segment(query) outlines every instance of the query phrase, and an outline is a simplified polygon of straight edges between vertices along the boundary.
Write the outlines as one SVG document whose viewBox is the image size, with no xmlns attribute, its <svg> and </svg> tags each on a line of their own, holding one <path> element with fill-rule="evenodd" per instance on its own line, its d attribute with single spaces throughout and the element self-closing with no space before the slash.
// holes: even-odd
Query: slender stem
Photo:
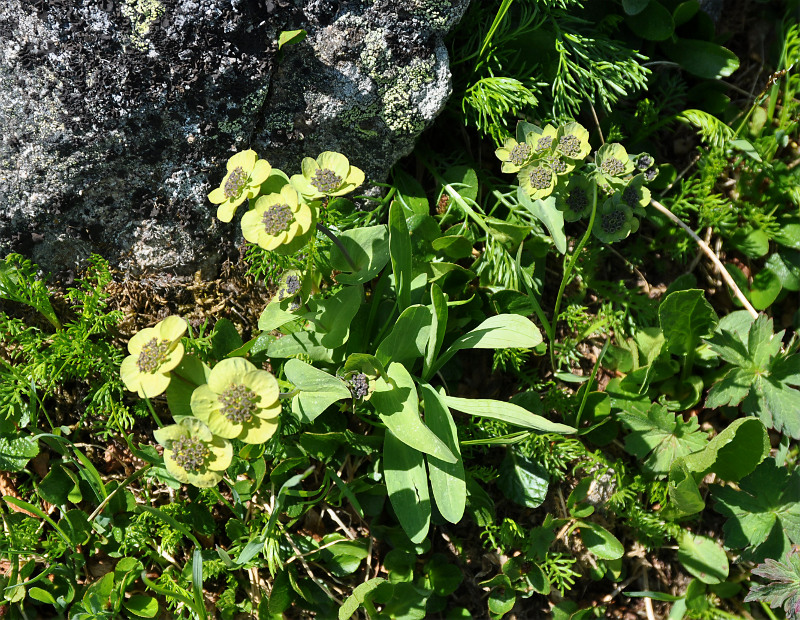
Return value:
<svg viewBox="0 0 800 620">
<path fill-rule="evenodd" d="M 118 491 L 127 488 L 130 484 L 149 470 L 153 466 L 148 464 L 136 471 L 127 478 L 109 494 L 104 499 L 91 514 L 88 518 L 90 522 L 96 518 L 101 513 L 105 507 Z"/>
<path fill-rule="evenodd" d="M 359 271 L 357 266 L 341 242 L 331 230 L 321 223 L 317 223 L 316 228 L 331 240 L 341 252 L 345 259 L 354 271 Z"/>
<path fill-rule="evenodd" d="M 158 416 L 155 411 L 153 407 L 149 398 L 145 397 L 144 399 L 156 423 L 159 428 L 163 428 L 163 424 Z"/>
<path fill-rule="evenodd" d="M 551 366 L 554 372 L 556 371 L 555 356 L 554 349 L 555 335 L 561 303 L 566 285 L 569 283 L 573 269 L 582 250 L 585 246 L 591 234 L 596 214 L 597 200 L 597 185 L 593 184 L 592 208 L 590 218 L 587 229 L 564 270 L 562 279 L 557 296 L 551 324 L 551 332 L 549 335 L 551 344 L 550 349 L 550 354 Z"/>
<path fill-rule="evenodd" d="M 743 305 L 753 318 L 757 318 L 758 314 L 751 304 L 746 298 L 724 266 L 712 249 L 687 225 L 679 218 L 663 205 L 654 199 L 651 199 L 651 205 L 683 229 L 698 245 L 713 263 L 724 280 L 733 291 L 735 296 Z"/>
<path fill-rule="evenodd" d="M 606 339 L 603 347 L 596 360 L 588 381 L 586 382 L 582 401 L 576 416 L 575 424 L 575 428 L 579 430 L 580 426 L 581 418 L 587 403 L 591 385 L 595 378 L 601 362 L 610 344 L 610 339 Z"/>
</svg>

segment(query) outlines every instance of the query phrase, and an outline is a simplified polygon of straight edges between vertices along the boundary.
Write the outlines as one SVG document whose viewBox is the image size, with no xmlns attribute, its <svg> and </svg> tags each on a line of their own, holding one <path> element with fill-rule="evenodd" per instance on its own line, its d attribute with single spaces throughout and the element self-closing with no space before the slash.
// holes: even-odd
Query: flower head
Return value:
<svg viewBox="0 0 800 620">
<path fill-rule="evenodd" d="M 337 152 L 325 151 L 318 156 L 316 160 L 309 157 L 304 158 L 301 165 L 302 174 L 292 176 L 291 183 L 301 195 L 310 200 L 327 196 L 340 196 L 349 193 L 364 182 L 364 173 L 357 167 L 351 166 L 347 157 Z"/>
<path fill-rule="evenodd" d="M 611 181 L 619 179 L 631 173 L 634 169 L 634 164 L 630 159 L 624 147 L 618 143 L 606 143 L 597 151 L 596 164 L 605 177 Z"/>
<path fill-rule="evenodd" d="M 255 207 L 244 215 L 241 220 L 242 232 L 245 239 L 267 250 L 273 250 L 279 246 L 289 243 L 295 238 L 309 231 L 312 227 L 314 216 L 311 207 L 304 202 L 300 201 L 297 193 L 291 185 L 287 184 L 282 187 L 279 193 L 274 193 L 259 197 L 255 203 Z"/>
<path fill-rule="evenodd" d="M 582 160 L 590 153 L 591 149 L 589 142 L 589 133 L 583 126 L 576 122 L 572 122 L 559 127 L 556 138 L 556 150 L 561 156 L 573 161 Z"/>
<path fill-rule="evenodd" d="M 253 198 L 258 195 L 261 184 L 265 182 L 271 173 L 271 165 L 265 160 L 258 160 L 254 150 L 246 150 L 236 154 L 227 161 L 227 172 L 219 187 L 215 189 L 207 196 L 212 203 L 219 205 L 217 212 L 217 218 L 224 222 L 230 222 L 238 206 L 248 199 Z"/>
<path fill-rule="evenodd" d="M 167 388 L 171 379 L 169 372 L 179 364 L 184 354 L 184 348 L 180 340 L 187 328 L 186 321 L 179 316 L 170 316 L 158 323 L 154 327 L 141 330 L 132 337 L 128 344 L 129 355 L 123 361 L 120 368 L 120 375 L 128 390 L 137 392 L 140 397 L 152 398 L 164 392 Z"/>
<path fill-rule="evenodd" d="M 602 241 L 609 243 L 626 239 L 629 234 L 638 230 L 639 222 L 633 215 L 633 211 L 623 200 L 619 191 L 600 205 L 596 216 L 592 231 L 595 236 Z"/>
<path fill-rule="evenodd" d="M 265 442 L 276 432 L 281 406 L 278 399 L 279 389 L 275 377 L 268 372 L 257 368 L 245 359 L 236 357 L 223 360 L 212 369 L 207 383 L 195 389 L 191 398 L 191 408 L 196 417 L 206 423 L 213 434 L 229 439 L 237 438 L 246 443 L 256 444 Z"/>
<path fill-rule="evenodd" d="M 222 477 L 222 472 L 231 464 L 233 453 L 232 444 L 226 439 L 213 435 L 209 428 L 199 419 L 188 417 L 175 424 L 154 431 L 155 439 L 165 448 L 163 456 L 166 469 L 179 482 L 192 484 L 198 487 L 211 487 L 217 484 Z"/>
<path fill-rule="evenodd" d="M 594 184 L 591 180 L 579 175 L 573 175 L 570 180 L 565 189 L 561 191 L 557 197 L 556 203 L 556 207 L 564 213 L 564 219 L 569 222 L 578 220 L 586 216 L 591 212 L 594 188 Z"/>
<path fill-rule="evenodd" d="M 521 169 L 518 174 L 519 184 L 522 189 L 534 200 L 544 198 L 552 193 L 556 183 L 557 176 L 550 167 L 542 165 L 530 165 Z"/>
<path fill-rule="evenodd" d="M 517 172 L 525 165 L 529 162 L 533 154 L 533 150 L 530 144 L 526 142 L 519 143 L 511 137 L 505 141 L 504 146 L 496 150 L 495 154 L 503 163 L 501 170 L 505 173 L 512 173 Z"/>
<path fill-rule="evenodd" d="M 556 128 L 548 123 L 543 129 L 535 125 L 524 123 L 521 127 L 525 142 L 530 145 L 536 158 L 548 155 L 552 152 L 557 132 Z"/>
<path fill-rule="evenodd" d="M 651 196 L 650 190 L 644 186 L 645 178 L 645 174 L 638 174 L 631 179 L 623 189 L 619 190 L 620 198 L 624 203 L 636 212 L 641 211 L 642 216 L 644 213 L 642 208 L 649 204 Z"/>
</svg>

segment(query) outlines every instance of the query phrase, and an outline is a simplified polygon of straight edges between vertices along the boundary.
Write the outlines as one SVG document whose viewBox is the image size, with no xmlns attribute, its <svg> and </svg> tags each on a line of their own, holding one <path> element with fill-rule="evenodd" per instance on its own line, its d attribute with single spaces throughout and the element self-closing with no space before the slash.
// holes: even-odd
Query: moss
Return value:
<svg viewBox="0 0 800 620">
<path fill-rule="evenodd" d="M 162 17 L 164 13 L 164 6 L 157 0 L 127 0 L 120 8 L 123 15 L 131 21 L 132 30 L 130 36 L 131 42 L 134 47 L 140 50 L 147 50 L 149 46 L 146 36 L 154 22 Z"/>
</svg>

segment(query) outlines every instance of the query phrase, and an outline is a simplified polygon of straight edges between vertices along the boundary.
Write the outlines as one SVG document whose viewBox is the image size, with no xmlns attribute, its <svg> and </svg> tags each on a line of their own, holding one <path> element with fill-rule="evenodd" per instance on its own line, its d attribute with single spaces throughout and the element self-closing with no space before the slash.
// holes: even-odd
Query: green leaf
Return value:
<svg viewBox="0 0 800 620">
<path fill-rule="evenodd" d="M 299 420 L 310 423 L 334 402 L 351 397 L 350 391 L 344 382 L 340 379 L 297 359 L 289 359 L 284 366 L 284 371 L 288 380 L 302 391 L 292 400 L 292 410 Z"/>
<path fill-rule="evenodd" d="M 363 288 L 359 285 L 344 287 L 328 298 L 316 302 L 316 313 L 312 319 L 318 332 L 323 332 L 319 340 L 320 344 L 329 349 L 334 349 L 345 343 L 349 336 L 351 323 L 356 315 L 364 297 Z"/>
<path fill-rule="evenodd" d="M 675 28 L 671 12 L 656 0 L 651 0 L 644 9 L 628 16 L 626 22 L 633 32 L 645 39 L 653 41 L 664 41 L 672 36 Z"/>
<path fill-rule="evenodd" d="M 385 579 L 381 578 L 374 578 L 366 581 L 355 587 L 352 592 L 343 602 L 339 610 L 338 615 L 339 620 L 348 620 L 358 609 L 364 602 L 372 599 L 383 584 L 389 585 Z"/>
<path fill-rule="evenodd" d="M 427 345 L 423 362 L 423 372 L 422 377 L 424 381 L 428 381 L 433 374 L 434 361 L 438 355 L 442 345 L 447 327 L 448 315 L 447 301 L 439 286 L 433 282 L 430 293 L 431 301 L 429 308 L 431 312 L 432 321 Z"/>
<path fill-rule="evenodd" d="M 615 560 L 621 558 L 624 553 L 624 547 L 620 541 L 610 532 L 601 526 L 595 523 L 584 521 L 578 521 L 582 541 L 588 550 L 599 558 L 607 560 Z"/>
<path fill-rule="evenodd" d="M 282 309 L 279 302 L 270 302 L 262 312 L 258 321 L 258 328 L 266 332 L 274 330 L 288 323 L 296 320 L 301 317 L 295 314 Z"/>
<path fill-rule="evenodd" d="M 232 322 L 228 319 L 224 318 L 219 318 L 216 323 L 213 331 L 211 340 L 212 346 L 212 355 L 218 360 L 222 360 L 231 352 L 243 345 L 243 340 Z"/>
<path fill-rule="evenodd" d="M 660 305 L 658 311 L 661 328 L 665 338 L 667 350 L 671 353 L 677 355 L 685 355 L 696 348 L 701 338 L 711 333 L 717 325 L 718 319 L 713 309 L 706 299 L 702 290 L 691 289 L 670 293 Z"/>
<path fill-rule="evenodd" d="M 713 472 L 723 480 L 736 481 L 751 473 L 762 460 L 769 454 L 770 446 L 769 437 L 763 424 L 760 420 L 753 418 L 740 418 L 732 423 L 700 450 L 685 457 L 685 463 L 690 470 L 702 475 Z"/>
<path fill-rule="evenodd" d="M 151 618 L 155 617 L 158 612 L 159 607 L 157 599 L 145 595 L 135 594 L 123 600 L 123 607 L 129 612 L 138 617 Z"/>
<path fill-rule="evenodd" d="M 679 516 L 688 516 L 702 511 L 705 507 L 705 503 L 699 492 L 697 483 L 682 459 L 678 459 L 672 463 L 669 473 L 668 494 L 674 508 L 677 512 Z"/>
<path fill-rule="evenodd" d="M 730 239 L 732 245 L 750 258 L 759 258 L 767 254 L 769 247 L 769 237 L 762 229 L 739 229 L 734 232 Z"/>
<path fill-rule="evenodd" d="M 764 310 L 770 306 L 777 298 L 781 291 L 782 287 L 780 277 L 769 268 L 766 267 L 754 275 L 750 291 L 750 300 L 756 310 Z"/>
<path fill-rule="evenodd" d="M 456 427 L 451 415 L 441 396 L 428 384 L 420 384 L 425 412 L 425 421 L 430 429 L 450 450 L 457 458 L 456 463 L 449 463 L 430 455 L 427 459 L 431 486 L 436 505 L 441 515 L 452 523 L 458 523 L 463 516 L 466 503 L 466 487 L 464 467 L 460 452 Z"/>
<path fill-rule="evenodd" d="M 446 462 L 455 463 L 457 459 L 442 440 L 441 440 L 420 420 L 418 407 L 419 401 L 414 380 L 402 364 L 393 361 L 386 370 L 391 382 L 387 382 L 382 376 L 375 381 L 375 389 L 370 400 L 379 416 L 386 426 L 402 442 L 416 450 L 430 454 Z"/>
<path fill-rule="evenodd" d="M 635 15 L 642 12 L 649 4 L 650 0 L 623 0 L 622 3 L 624 11 L 628 15 Z"/>
<path fill-rule="evenodd" d="M 542 465 L 530 460 L 512 448 L 506 451 L 506 455 L 500 466 L 499 471 L 498 487 L 506 498 L 522 506 L 530 508 L 538 508 L 546 498 L 549 485 L 549 475 Z"/>
<path fill-rule="evenodd" d="M 63 465 L 57 463 L 52 466 L 51 470 L 37 487 L 38 494 L 46 501 L 56 506 L 63 506 L 68 502 L 70 494 L 77 485 L 66 471 Z"/>
<path fill-rule="evenodd" d="M 773 458 L 767 458 L 753 472 L 739 482 L 739 490 L 711 484 L 711 494 L 715 501 L 714 509 L 728 519 L 723 527 L 726 546 L 733 548 L 747 548 L 743 558 L 750 561 L 759 561 L 767 557 L 780 557 L 790 550 L 791 542 L 800 544 L 800 470 L 789 471 L 778 466 Z"/>
<path fill-rule="evenodd" d="M 795 216 L 780 218 L 778 231 L 773 238 L 777 243 L 795 250 L 800 250 L 800 221 Z"/>
<path fill-rule="evenodd" d="M 18 434 L 0 435 L 0 470 L 8 472 L 14 472 L 21 471 L 27 464 L 30 459 L 38 455 L 39 451 L 38 442 L 33 441 L 29 436 Z"/>
<path fill-rule="evenodd" d="M 723 548 L 714 540 L 705 536 L 690 533 L 686 530 L 681 530 L 679 537 L 679 546 L 677 557 L 688 572 L 706 584 L 717 584 L 727 579 L 729 572 L 729 566 L 727 556 Z"/>
<path fill-rule="evenodd" d="M 771 255 L 764 266 L 777 275 L 780 281 L 782 288 L 795 292 L 800 290 L 800 253 L 794 250 L 782 249 Z"/>
<path fill-rule="evenodd" d="M 769 604 L 771 608 L 777 608 L 782 605 L 788 619 L 797 617 L 796 611 L 800 605 L 800 552 L 796 550 L 785 556 L 784 561 L 780 561 L 770 558 L 752 570 L 752 574 L 771 581 L 767 584 L 751 584 L 751 588 L 743 602 L 763 601 Z"/>
<path fill-rule="evenodd" d="M 372 279 L 380 272 L 390 259 L 389 248 L 389 232 L 387 227 L 383 225 L 379 225 L 351 229 L 337 233 L 337 237 L 357 267 L 355 271 L 335 244 L 331 249 L 331 266 L 338 271 L 342 272 L 336 276 L 337 282 L 344 284 L 353 284 L 364 283 Z"/>
<path fill-rule="evenodd" d="M 758 162 L 762 162 L 762 159 L 758 152 L 752 143 L 745 139 L 739 138 L 730 142 L 730 145 L 734 148 L 744 153 L 745 155 Z"/>
<path fill-rule="evenodd" d="M 662 42 L 662 47 L 669 58 L 679 64 L 688 72 L 696 76 L 707 79 L 716 79 L 730 76 L 739 66 L 739 59 L 733 52 L 722 46 L 708 41 L 680 38 L 675 42 Z"/>
<path fill-rule="evenodd" d="M 413 305 L 405 309 L 398 318 L 390 333 L 380 343 L 375 354 L 376 358 L 385 365 L 392 361 L 412 365 L 415 360 L 425 355 L 425 351 L 428 344 L 429 332 L 432 321 L 432 314 L 429 307 L 420 305 Z"/>
<path fill-rule="evenodd" d="M 473 245 L 471 241 L 464 236 L 456 235 L 446 235 L 433 240 L 431 244 L 434 250 L 442 254 L 451 259 L 457 260 L 468 257 L 472 255 Z"/>
<path fill-rule="evenodd" d="M 401 311 L 410 305 L 411 282 L 412 274 L 411 240 L 406 222 L 406 218 L 402 208 L 397 201 L 393 201 L 389 210 L 389 248 L 398 306 Z"/>
<path fill-rule="evenodd" d="M 36 278 L 36 266 L 19 254 L 12 254 L 7 255 L 4 261 L 0 262 L 0 298 L 31 306 L 43 315 L 56 329 L 60 329 L 61 325 L 50 302 L 48 290 L 44 282 Z"/>
<path fill-rule="evenodd" d="M 270 343 L 267 352 L 268 357 L 283 358 L 296 357 L 302 355 L 313 361 L 333 363 L 332 351 L 320 343 L 318 335 L 310 332 L 297 332 L 284 336 Z"/>
<path fill-rule="evenodd" d="M 428 486 L 428 478 L 422 453 L 409 446 L 394 435 L 391 431 L 386 431 L 384 442 L 383 464 L 387 490 L 391 504 L 403 529 L 413 543 L 420 543 L 426 538 L 430 524 L 431 508 Z"/>
<path fill-rule="evenodd" d="M 297 30 L 280 31 L 278 39 L 278 47 L 279 51 L 284 45 L 292 45 L 300 43 L 306 38 L 307 34 L 305 30 L 301 29 L 295 29 Z"/>
<path fill-rule="evenodd" d="M 420 183 L 414 178 L 396 166 L 392 171 L 393 183 L 397 190 L 396 199 L 403 208 L 406 218 L 415 215 L 427 215 L 430 209 L 428 200 L 424 190 Z"/>
<path fill-rule="evenodd" d="M 533 201 L 524 189 L 520 187 L 517 194 L 518 202 L 544 225 L 547 229 L 558 251 L 562 254 L 566 254 L 566 236 L 564 230 L 564 222 L 563 213 L 555 207 L 556 202 L 555 198 L 551 196 L 543 200 L 539 200 Z"/>
<path fill-rule="evenodd" d="M 642 461 L 643 469 L 657 476 L 665 476 L 676 458 L 684 456 L 703 448 L 707 441 L 707 434 L 700 430 L 696 418 L 692 417 L 685 423 L 682 417 L 671 412 L 662 405 L 654 403 L 644 411 L 642 406 L 631 401 L 624 401 L 625 410 L 617 413 L 617 417 L 631 432 L 625 436 L 625 450 Z"/>
<path fill-rule="evenodd" d="M 577 431 L 572 427 L 551 421 L 541 416 L 536 415 L 519 406 L 512 403 L 488 399 L 470 399 L 448 396 L 444 396 L 444 402 L 450 408 L 472 415 L 500 420 L 518 426 L 546 432 L 569 434 Z"/>
</svg>

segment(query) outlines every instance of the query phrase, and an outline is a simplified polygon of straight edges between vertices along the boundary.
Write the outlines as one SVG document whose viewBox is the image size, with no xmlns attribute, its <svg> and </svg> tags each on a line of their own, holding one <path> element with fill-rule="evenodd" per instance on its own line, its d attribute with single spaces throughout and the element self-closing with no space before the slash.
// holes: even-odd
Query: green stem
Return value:
<svg viewBox="0 0 800 620">
<path fill-rule="evenodd" d="M 144 399 L 149 409 L 154 420 L 159 428 L 163 428 L 163 424 L 158 416 L 155 411 L 151 403 L 149 398 L 145 397 Z"/>
<path fill-rule="evenodd" d="M 551 367 L 555 373 L 556 369 L 554 348 L 555 338 L 555 333 L 557 325 L 561 303 L 565 289 L 570 280 L 573 269 L 582 250 L 588 241 L 591 234 L 596 214 L 597 200 L 597 185 L 593 183 L 592 211 L 587 229 L 569 261 L 564 271 L 562 279 L 557 296 L 552 319 L 549 336 L 550 340 L 550 353 Z"/>
<path fill-rule="evenodd" d="M 354 271 L 358 271 L 358 267 L 336 235 L 324 225 L 320 223 L 316 223 L 316 228 L 328 237 L 341 252 L 345 259 L 353 270 Z"/>
<path fill-rule="evenodd" d="M 576 417 L 575 424 L 575 428 L 579 430 L 582 415 L 588 400 L 588 396 L 590 391 L 591 385 L 595 378 L 601 362 L 610 344 L 610 339 L 607 339 L 597 358 L 589 378 L 585 386 L 583 397 L 578 411 Z"/>
</svg>

